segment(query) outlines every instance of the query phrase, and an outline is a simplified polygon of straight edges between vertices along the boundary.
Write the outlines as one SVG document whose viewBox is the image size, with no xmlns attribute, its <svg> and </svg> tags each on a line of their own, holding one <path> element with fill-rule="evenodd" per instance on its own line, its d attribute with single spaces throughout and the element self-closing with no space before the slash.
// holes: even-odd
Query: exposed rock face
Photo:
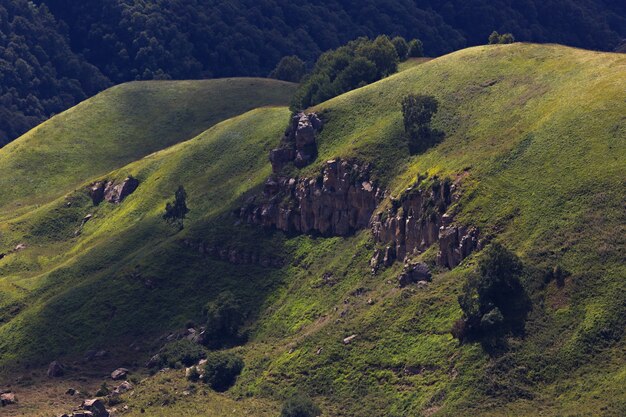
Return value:
<svg viewBox="0 0 626 417">
<path fill-rule="evenodd" d="M 372 231 L 376 241 L 390 245 L 388 252 L 394 251 L 397 259 L 404 260 L 407 255 L 422 252 L 438 240 L 439 228 L 442 224 L 442 217 L 452 200 L 450 185 L 447 181 L 442 184 L 437 183 L 432 187 L 425 189 L 414 187 L 409 188 L 400 199 L 392 201 L 392 207 L 385 212 L 379 212 L 372 221 Z"/>
<path fill-rule="evenodd" d="M 256 202 L 257 198 L 250 199 L 247 205 L 240 210 L 239 215 L 245 222 L 276 228 L 285 232 L 316 233 L 326 236 L 346 236 L 358 229 L 367 228 L 372 214 L 384 193 L 369 180 L 370 166 L 337 159 L 326 162 L 321 175 L 316 178 L 303 178 L 271 177 L 265 185 L 263 202 Z"/>
<path fill-rule="evenodd" d="M 448 227 L 441 227 L 439 234 L 439 245 L 440 249 L 437 256 L 437 263 L 441 266 L 452 268 L 459 264 L 465 258 L 471 254 L 475 250 L 480 250 L 482 246 L 482 242 L 478 240 L 478 229 L 472 227 L 468 228 L 461 225 L 451 225 Z"/>
<path fill-rule="evenodd" d="M 315 113 L 299 113 L 294 116 L 281 141 L 279 148 L 273 149 L 270 153 L 269 157 L 272 167 L 274 173 L 279 173 L 283 167 L 292 162 L 299 168 L 307 165 L 313 161 L 317 155 L 317 148 L 315 138 L 315 134 L 322 129 L 322 122 Z"/>
<path fill-rule="evenodd" d="M 448 181 L 441 182 L 436 180 L 432 186 L 427 188 L 419 188 L 419 182 L 416 186 L 408 188 L 401 198 L 392 201 L 392 207 L 384 212 L 380 212 L 373 218 L 371 226 L 374 237 L 376 241 L 387 245 L 383 257 L 380 251 L 376 252 L 371 261 L 371 265 L 374 272 L 381 265 L 389 266 L 395 259 L 404 260 L 411 255 L 421 253 L 433 244 L 438 242 L 440 246 L 438 261 L 439 265 L 452 268 L 457 265 L 474 250 L 479 248 L 477 229 L 454 225 L 452 215 L 446 212 L 452 203 L 454 198 L 453 191 L 454 186 Z"/>
<path fill-rule="evenodd" d="M 267 268 L 271 267 L 278 268 L 284 266 L 284 259 L 280 257 L 265 255 L 256 250 L 249 250 L 226 246 L 224 247 L 215 246 L 202 240 L 190 239 L 186 239 L 182 241 L 183 245 L 191 249 L 196 250 L 201 254 L 237 265 L 259 265 Z"/>
<path fill-rule="evenodd" d="M 99 181 L 91 185 L 89 189 L 89 193 L 92 199 L 94 205 L 98 205 L 105 200 L 111 203 L 118 204 L 137 189 L 139 185 L 139 181 L 131 176 L 119 183 L 115 183 L 114 181 Z"/>
</svg>

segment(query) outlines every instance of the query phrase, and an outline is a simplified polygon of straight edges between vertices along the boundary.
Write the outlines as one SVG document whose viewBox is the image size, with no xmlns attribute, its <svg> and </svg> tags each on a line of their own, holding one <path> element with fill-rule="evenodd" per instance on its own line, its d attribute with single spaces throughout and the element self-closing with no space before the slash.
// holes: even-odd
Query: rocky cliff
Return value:
<svg viewBox="0 0 626 417">
<path fill-rule="evenodd" d="M 372 258 L 371 265 L 374 270 L 381 265 L 390 265 L 395 259 L 404 260 L 412 255 L 416 255 L 424 251 L 434 243 L 439 243 L 439 252 L 436 260 L 440 266 L 451 268 L 457 265 L 475 249 L 479 249 L 478 232 L 477 228 L 469 228 L 453 223 L 453 216 L 448 210 L 457 196 L 454 192 L 456 187 L 449 180 L 439 181 L 436 177 L 429 187 L 423 187 L 420 181 L 406 190 L 399 199 L 392 200 L 391 207 L 384 211 L 379 211 L 371 221 L 371 229 L 375 240 L 379 243 L 386 245 L 385 250 L 377 250 Z"/>
<path fill-rule="evenodd" d="M 366 164 L 337 159 L 326 162 L 320 175 L 314 178 L 306 177 L 302 178 L 270 177 L 265 185 L 263 195 L 251 198 L 238 214 L 246 222 L 275 228 L 288 232 L 320 234 L 326 236 L 346 236 L 359 229 L 368 228 L 371 216 L 384 194 L 369 178 L 370 167 Z"/>
<path fill-rule="evenodd" d="M 136 178 L 128 177 L 119 183 L 105 180 L 96 182 L 89 187 L 89 193 L 94 205 L 98 205 L 105 200 L 111 203 L 118 204 L 129 195 L 133 193 L 139 186 L 139 182 Z"/>
</svg>

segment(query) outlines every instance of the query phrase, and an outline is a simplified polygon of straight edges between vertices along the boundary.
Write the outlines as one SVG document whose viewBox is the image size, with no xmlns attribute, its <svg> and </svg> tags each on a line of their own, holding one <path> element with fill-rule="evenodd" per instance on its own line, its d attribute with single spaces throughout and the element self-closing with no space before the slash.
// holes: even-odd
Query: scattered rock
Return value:
<svg viewBox="0 0 626 417">
<path fill-rule="evenodd" d="M 64 368 L 62 364 L 57 361 L 52 361 L 49 365 L 47 372 L 48 377 L 54 377 L 54 378 L 58 377 L 63 376 L 64 372 Z"/>
<path fill-rule="evenodd" d="M 84 400 L 81 406 L 82 409 L 89 412 L 95 417 L 109 417 L 109 412 L 107 411 L 103 401 L 97 398 L 95 399 Z M 74 417 L 76 417 L 76 413 L 74 413 Z"/>
<path fill-rule="evenodd" d="M 357 336 L 358 335 L 354 334 L 352 335 L 347 337 L 343 339 L 343 344 L 347 345 L 351 343 Z"/>
<path fill-rule="evenodd" d="M 111 373 L 111 378 L 114 380 L 119 380 L 126 379 L 127 376 L 129 372 L 129 370 L 125 368 L 119 368 L 117 369 Z"/>
<path fill-rule="evenodd" d="M 15 404 L 19 401 L 18 400 L 15 394 L 11 392 L 7 392 L 0 394 L 0 404 L 2 407 L 11 405 Z"/>
<path fill-rule="evenodd" d="M 20 243 L 14 248 L 13 252 L 18 252 L 26 249 L 27 247 L 28 246 L 24 243 Z"/>
<path fill-rule="evenodd" d="M 419 262 L 415 263 L 406 263 L 401 274 L 399 275 L 398 279 L 398 283 L 400 287 L 404 287 L 410 284 L 421 282 L 427 282 L 432 280 L 432 276 L 428 267 L 426 264 Z"/>
<path fill-rule="evenodd" d="M 130 382 L 126 381 L 124 381 L 116 388 L 115 388 L 114 392 L 121 394 L 125 393 L 133 389 L 134 388 L 132 384 Z"/>
<path fill-rule="evenodd" d="M 139 181 L 130 175 L 120 183 L 116 183 L 113 181 L 100 181 L 96 182 L 89 187 L 89 194 L 92 199 L 93 204 L 97 206 L 103 201 L 105 200 L 111 203 L 118 204 L 123 201 L 126 197 L 134 192 L 139 187 Z"/>
<path fill-rule="evenodd" d="M 272 167 L 274 173 L 278 173 L 288 164 L 293 162 L 295 166 L 300 167 L 306 166 L 314 160 L 317 156 L 317 148 L 315 136 L 322 128 L 323 123 L 315 113 L 299 113 L 294 115 L 289 126 L 286 131 L 279 147 L 271 151 L 269 157 Z"/>
<path fill-rule="evenodd" d="M 64 394 L 73 396 L 75 395 L 79 392 L 73 388 L 69 388 L 66 392 L 66 393 Z"/>
<path fill-rule="evenodd" d="M 93 216 L 92 214 L 88 214 L 82 219 L 81 226 L 81 227 L 86 223 L 93 218 Z"/>
</svg>

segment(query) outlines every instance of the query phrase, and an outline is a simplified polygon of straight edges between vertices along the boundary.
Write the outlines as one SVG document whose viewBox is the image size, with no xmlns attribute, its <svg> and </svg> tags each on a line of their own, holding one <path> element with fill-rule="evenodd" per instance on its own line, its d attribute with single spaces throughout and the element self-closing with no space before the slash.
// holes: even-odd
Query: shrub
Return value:
<svg viewBox="0 0 626 417">
<path fill-rule="evenodd" d="M 164 366 L 168 366 L 175 369 L 179 364 L 189 367 L 196 363 L 201 359 L 205 358 L 207 354 L 207 350 L 203 346 L 186 339 L 182 339 L 168 344 L 163 348 L 159 354 L 160 361 L 156 365 Z"/>
<path fill-rule="evenodd" d="M 313 402 L 310 398 L 302 394 L 296 394 L 288 399 L 284 405 L 280 417 L 317 417 L 321 415 L 321 410 Z"/>
<path fill-rule="evenodd" d="M 182 229 L 184 219 L 189 211 L 186 202 L 187 195 L 185 190 L 181 184 L 175 193 L 175 201 L 166 203 L 165 213 L 164 213 L 163 217 L 167 222 L 172 223 L 178 224 L 179 228 Z"/>
<path fill-rule="evenodd" d="M 475 338 L 494 341 L 498 338 L 510 332 L 517 334 L 523 332 L 524 324 L 527 315 L 530 310 L 530 301 L 519 279 L 524 268 L 518 257 L 497 242 L 488 247 L 479 262 L 479 273 L 470 275 L 458 300 L 463 313 L 463 324 L 455 323 L 452 331 L 453 335 L 461 340 Z"/>
<path fill-rule="evenodd" d="M 206 328 L 201 343 L 210 348 L 214 349 L 237 344 L 241 339 L 239 331 L 244 321 L 244 316 L 242 307 L 231 292 L 227 291 L 220 294 L 215 301 L 208 303 L 205 309 L 204 314 L 206 318 Z"/>
<path fill-rule="evenodd" d="M 422 57 L 424 56 L 423 45 L 422 41 L 418 39 L 412 39 L 408 44 L 408 57 Z"/>
<path fill-rule="evenodd" d="M 243 360 L 233 353 L 223 352 L 211 352 L 207 357 L 207 362 L 204 368 L 204 373 L 203 382 L 207 383 L 212 389 L 218 392 L 224 392 L 234 385 L 236 379 L 243 369 L 244 365 Z"/>
<path fill-rule="evenodd" d="M 400 61 L 405 61 L 408 56 L 409 46 L 407 42 L 403 37 L 397 36 L 392 39 L 392 42 L 397 54 Z"/>
<path fill-rule="evenodd" d="M 300 82 L 306 72 L 306 67 L 304 61 L 294 55 L 292 56 L 287 56 L 282 58 L 275 68 L 268 76 L 271 78 L 292 82 Z"/>
<path fill-rule="evenodd" d="M 488 43 L 491 44 L 509 44 L 514 42 L 515 41 L 514 36 L 510 33 L 500 34 L 496 31 L 493 31 L 490 35 L 488 39 Z"/>
<path fill-rule="evenodd" d="M 430 123 L 433 116 L 438 111 L 438 102 L 434 97 L 423 95 L 411 95 L 404 96 L 402 103 L 402 108 L 404 127 L 409 139 L 409 150 L 411 154 L 421 153 L 441 140 L 442 136 L 441 132 L 431 129 Z"/>
</svg>

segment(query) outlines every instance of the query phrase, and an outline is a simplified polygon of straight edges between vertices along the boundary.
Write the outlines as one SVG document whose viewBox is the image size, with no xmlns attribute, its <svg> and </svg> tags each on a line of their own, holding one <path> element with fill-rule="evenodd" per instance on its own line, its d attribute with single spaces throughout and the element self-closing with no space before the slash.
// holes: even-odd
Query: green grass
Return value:
<svg viewBox="0 0 626 417">
<path fill-rule="evenodd" d="M 456 301 L 466 275 L 475 267 L 475 255 L 450 272 L 438 270 L 427 288 L 395 288 L 401 264 L 372 275 L 367 264 L 375 246 L 367 230 L 345 239 L 291 236 L 238 224 L 230 213 L 258 191 L 271 170 L 266 155 L 278 142 L 290 114 L 285 107 L 265 107 L 222 121 L 190 140 L 180 137 L 102 169 L 66 178 L 51 168 L 49 177 L 59 190 L 33 198 L 33 176 L 12 176 L 13 199 L 0 199 L 0 210 L 6 220 L 0 226 L 0 243 L 8 248 L 23 240 L 29 248 L 0 260 L 0 363 L 6 370 L 82 354 L 87 348 L 115 345 L 121 361 L 143 360 L 160 347 L 153 340 L 167 330 L 181 327 L 188 319 L 201 320 L 201 307 L 226 288 L 237 295 L 248 312 L 249 342 L 237 349 L 247 363 L 235 387 L 227 395 L 194 394 L 157 411 L 153 396 L 181 390 L 187 383 L 177 374 L 147 379 L 127 402 L 133 414 L 151 402 L 150 415 L 204 415 L 202 405 L 211 401 L 210 415 L 224 415 L 231 405 L 242 413 L 277 415 L 282 400 L 295 391 L 307 391 L 329 416 L 514 415 L 622 415 L 624 410 L 625 320 L 624 212 L 626 141 L 626 55 L 591 52 L 553 45 L 516 44 L 470 48 L 414 66 L 384 80 L 333 99 L 316 107 L 327 121 L 319 139 L 319 159 L 298 174 L 315 174 L 325 159 L 354 157 L 374 163 L 374 177 L 396 197 L 422 173 L 460 178 L 459 221 L 480 227 L 481 234 L 501 241 L 519 254 L 527 267 L 523 282 L 534 303 L 525 338 L 510 341 L 510 350 L 499 358 L 489 357 L 478 344 L 458 345 L 448 331 L 461 312 Z M 421 155 L 409 156 L 403 133 L 399 100 L 407 93 L 433 94 L 441 104 L 432 124 L 446 133 L 445 141 Z M 204 257 L 179 243 L 184 238 L 200 238 L 224 248 L 259 248 L 264 254 L 285 257 L 286 265 L 279 269 L 232 264 Z M 118 206 L 104 204 L 93 208 L 82 187 L 101 177 L 122 178 L 130 173 L 141 181 L 138 190 Z M 180 183 L 186 187 L 191 211 L 182 233 L 161 221 L 162 209 Z M 558 263 L 571 273 L 562 289 L 543 282 L 543 270 Z M 0 158 L 19 159 L 27 171 L 40 162 L 21 156 L 27 137 L 0 151 Z M 81 219 L 87 212 L 95 216 L 74 236 Z M 129 352 L 126 346 L 136 340 L 143 347 L 140 353 Z M 343 337 L 358 335 L 350 345 L 342 344 Z M 83 120 L 81 106 L 69 112 Z M 150 119 L 136 118 L 139 126 L 150 125 Z M 71 159 L 58 172 L 71 171 Z M 423 255 L 432 260 L 433 249 Z M 24 202 L 18 211 L 14 200 Z"/>
</svg>

